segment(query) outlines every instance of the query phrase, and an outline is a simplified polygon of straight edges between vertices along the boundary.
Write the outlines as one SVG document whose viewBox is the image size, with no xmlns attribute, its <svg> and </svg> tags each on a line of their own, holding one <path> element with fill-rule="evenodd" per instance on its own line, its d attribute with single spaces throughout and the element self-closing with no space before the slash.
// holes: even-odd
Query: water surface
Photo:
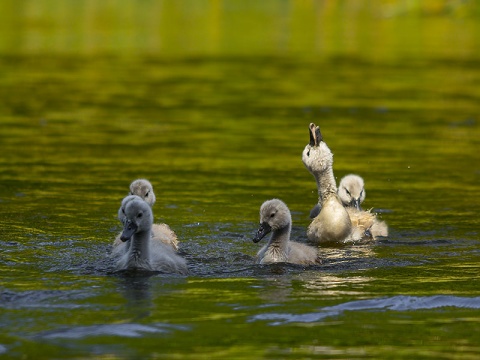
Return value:
<svg viewBox="0 0 480 360">
<path fill-rule="evenodd" d="M 480 74 L 478 48 L 480 30 L 476 18 L 480 9 L 468 2 L 452 7 L 433 1 L 415 5 L 377 1 L 359 7 L 352 2 L 263 2 L 201 1 L 182 7 L 166 1 L 128 2 L 123 5 L 46 1 L 2 2 L 0 61 L 0 230 L 0 354 L 8 358 L 160 357 L 205 358 L 476 358 L 479 354 L 479 186 L 480 174 L 478 113 Z M 315 181 L 301 163 L 301 153 L 308 140 L 308 123 L 320 124 L 325 140 L 334 153 L 336 179 L 353 172 L 365 177 L 367 195 L 364 207 L 373 209 L 390 225 L 390 235 L 376 244 L 320 248 L 323 264 L 308 268 L 284 264 L 257 266 L 253 262 L 260 245 L 252 243 L 261 203 L 275 196 L 284 200 L 292 211 L 294 239 L 305 241 L 309 210 L 316 201 Z M 121 228 L 115 214 L 131 180 L 141 177 L 149 178 L 156 190 L 155 219 L 169 223 L 181 240 L 181 254 L 187 258 L 191 276 L 115 274 L 108 255 L 112 241 Z"/>
</svg>

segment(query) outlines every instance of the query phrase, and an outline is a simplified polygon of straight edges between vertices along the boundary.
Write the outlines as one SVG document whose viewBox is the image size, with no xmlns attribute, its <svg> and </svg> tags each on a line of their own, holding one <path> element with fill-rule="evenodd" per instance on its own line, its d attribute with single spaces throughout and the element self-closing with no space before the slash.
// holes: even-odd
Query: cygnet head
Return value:
<svg viewBox="0 0 480 360">
<path fill-rule="evenodd" d="M 122 223 L 122 225 L 125 221 L 126 211 L 125 213 L 126 206 L 129 202 L 135 199 L 142 198 L 136 195 L 128 195 L 123 199 L 120 207 L 118 210 L 118 218 Z"/>
<path fill-rule="evenodd" d="M 306 168 L 313 174 L 322 172 L 329 168 L 333 166 L 333 155 L 327 145 L 323 140 L 320 130 L 319 126 L 316 126 L 313 122 L 309 126 L 310 142 L 306 146 L 302 154 L 302 160 Z"/>
<path fill-rule="evenodd" d="M 137 179 L 130 184 L 130 195 L 136 195 L 140 197 L 144 200 L 151 206 L 153 206 L 156 200 L 155 194 L 154 193 L 152 184 L 147 180 L 145 179 Z"/>
<path fill-rule="evenodd" d="M 120 238 L 124 242 L 128 240 L 136 233 L 147 231 L 151 229 L 153 221 L 153 215 L 150 206 L 141 198 L 137 196 L 129 196 L 126 198 L 130 198 L 126 202 L 124 210 L 124 226 L 123 231 Z"/>
<path fill-rule="evenodd" d="M 356 209 L 361 210 L 360 204 L 364 201 L 366 194 L 364 187 L 364 182 L 362 178 L 358 175 L 350 174 L 342 178 L 338 190 L 338 194 L 342 202 L 345 206 L 355 207 Z"/>
<path fill-rule="evenodd" d="M 263 203 L 260 209 L 260 226 L 253 240 L 253 242 L 257 243 L 269 233 L 273 231 L 289 228 L 291 225 L 291 215 L 289 210 L 286 204 L 282 201 L 278 199 L 271 199 Z"/>
</svg>

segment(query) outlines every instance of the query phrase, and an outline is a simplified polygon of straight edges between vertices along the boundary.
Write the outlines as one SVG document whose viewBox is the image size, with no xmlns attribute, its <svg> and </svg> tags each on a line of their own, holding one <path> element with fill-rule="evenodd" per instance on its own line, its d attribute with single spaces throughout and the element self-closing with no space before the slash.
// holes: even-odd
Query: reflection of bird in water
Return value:
<svg viewBox="0 0 480 360">
<path fill-rule="evenodd" d="M 335 242 L 343 243 L 368 241 L 374 239 L 371 231 L 372 227 L 377 220 L 375 215 L 369 212 L 356 210 L 352 211 L 345 208 L 337 193 L 337 189 L 333 172 L 333 155 L 327 145 L 323 140 L 319 127 L 312 123 L 309 125 L 310 137 L 310 142 L 306 146 L 302 154 L 302 160 L 304 164 L 309 171 L 316 179 L 319 196 L 319 204 L 321 209 L 317 217 L 314 218 L 307 230 L 307 235 L 310 241 L 318 244 L 322 243 Z"/>
<path fill-rule="evenodd" d="M 153 220 L 153 215 L 150 207 L 144 200 L 137 196 L 132 195 L 124 199 L 125 206 L 124 211 L 124 228 L 120 238 L 122 242 L 119 244 L 115 242 L 111 255 L 117 259 L 117 270 L 135 270 L 158 271 L 165 273 L 187 274 L 188 271 L 185 260 L 175 253 L 171 247 L 166 245 L 161 241 L 151 236 L 151 231 Z M 130 245 L 124 242 L 130 239 Z"/>
<path fill-rule="evenodd" d="M 122 282 L 120 283 L 121 291 L 124 295 L 127 302 L 127 308 L 133 313 L 135 318 L 144 318 L 150 316 L 151 310 L 152 308 L 151 277 L 154 273 L 147 273 L 131 275 L 124 273 L 121 277 Z"/>
<path fill-rule="evenodd" d="M 288 301 L 291 297 L 294 290 L 292 282 L 292 278 L 289 276 L 276 276 L 270 277 L 262 278 L 260 283 L 258 285 L 258 290 L 257 295 L 266 303 L 276 303 L 284 301 Z M 272 264 L 274 265 L 269 266 L 269 270 L 276 269 L 274 268 L 278 265 L 278 272 L 281 268 L 285 271 L 285 264 Z M 274 275 L 278 275 L 274 271 Z"/>
<path fill-rule="evenodd" d="M 130 195 L 137 195 L 147 202 L 151 207 L 155 204 L 156 198 L 153 187 L 149 181 L 145 179 L 136 179 L 130 185 Z M 176 252 L 178 249 L 178 240 L 176 234 L 167 224 L 161 223 L 163 224 L 152 224 L 152 237 L 157 238 L 165 244 L 171 246 Z M 118 218 L 123 224 L 124 218 L 125 205 L 122 201 L 122 204 L 118 211 Z M 117 246 L 121 242 L 119 233 L 115 240 L 114 246 Z"/>
<path fill-rule="evenodd" d="M 152 311 L 156 306 L 154 300 L 162 296 L 168 296 L 172 291 L 176 291 L 179 286 L 183 288 L 186 281 L 185 277 L 171 276 L 163 276 L 150 272 L 119 272 L 115 274 L 118 279 L 118 285 L 119 293 L 123 295 L 126 301 L 125 311 L 136 319 L 141 319 L 150 316 Z"/>
<path fill-rule="evenodd" d="M 320 262 L 317 249 L 301 243 L 290 241 L 291 226 L 292 222 L 290 212 L 285 203 L 278 199 L 273 199 L 264 202 L 260 209 L 260 226 L 253 241 L 258 242 L 269 233 L 272 232 L 271 237 L 266 245 L 257 253 L 257 262 L 261 264 L 280 262 L 284 262 L 307 265 L 319 264 Z"/>
<path fill-rule="evenodd" d="M 311 272 L 305 274 L 302 277 L 302 283 L 306 291 L 310 293 L 314 291 L 326 296 L 338 296 L 353 295 L 362 292 L 359 290 L 355 292 L 355 287 L 360 288 L 370 282 L 372 278 L 361 276 L 342 277 L 320 272 Z"/>
</svg>

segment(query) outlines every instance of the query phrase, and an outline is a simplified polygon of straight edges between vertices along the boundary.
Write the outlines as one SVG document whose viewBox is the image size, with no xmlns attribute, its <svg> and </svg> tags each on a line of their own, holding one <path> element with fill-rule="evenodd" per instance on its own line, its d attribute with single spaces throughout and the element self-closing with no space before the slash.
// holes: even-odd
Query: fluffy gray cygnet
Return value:
<svg viewBox="0 0 480 360">
<path fill-rule="evenodd" d="M 257 255 L 257 263 L 264 264 L 280 262 L 284 262 L 307 265 L 318 264 L 320 263 L 318 252 L 316 248 L 301 243 L 290 241 L 291 225 L 292 223 L 290 211 L 285 203 L 278 199 L 273 199 L 264 202 L 260 209 L 260 226 L 253 240 L 255 244 L 271 232 L 272 234 L 267 244 L 261 248 Z"/>
<path fill-rule="evenodd" d="M 151 233 L 153 221 L 153 214 L 149 204 L 139 197 L 134 195 L 130 195 L 121 203 L 125 205 L 124 212 L 123 230 L 120 236 L 120 243 L 115 242 L 111 255 L 117 259 L 117 270 L 138 270 L 157 271 L 167 273 L 187 274 L 188 270 L 186 265 L 186 261 L 175 252 L 170 246 L 166 245 L 160 240 L 152 237 Z"/>
</svg>

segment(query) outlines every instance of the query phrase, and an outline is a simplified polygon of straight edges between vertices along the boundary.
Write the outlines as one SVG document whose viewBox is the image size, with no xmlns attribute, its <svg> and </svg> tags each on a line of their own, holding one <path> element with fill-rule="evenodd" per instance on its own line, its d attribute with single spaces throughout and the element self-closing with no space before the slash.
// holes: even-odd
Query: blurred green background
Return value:
<svg viewBox="0 0 480 360">
<path fill-rule="evenodd" d="M 477 21 L 480 6 L 476 1 L 458 0 L 339 1 L 320 1 L 306 0 L 292 1 L 278 0 L 254 1 L 189 0 L 183 1 L 134 0 L 114 1 L 7 1 L 0 4 L 2 41 L 0 50 L 7 54 L 31 54 L 48 53 L 88 55 L 121 54 L 125 56 L 151 55 L 174 56 L 212 56 L 265 55 L 336 56 L 340 55 L 359 56 L 373 60 L 398 60 L 402 58 L 432 56 L 466 59 L 476 54 L 479 35 Z"/>
</svg>

